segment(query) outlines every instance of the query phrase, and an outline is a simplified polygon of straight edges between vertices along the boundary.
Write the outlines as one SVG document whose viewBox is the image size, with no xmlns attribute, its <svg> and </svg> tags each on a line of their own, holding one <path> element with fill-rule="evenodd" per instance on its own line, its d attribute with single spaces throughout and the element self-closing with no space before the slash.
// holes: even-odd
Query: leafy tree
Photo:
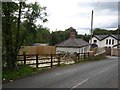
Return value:
<svg viewBox="0 0 120 90">
<path fill-rule="evenodd" d="M 3 55 L 4 58 L 2 59 L 6 59 L 8 68 L 12 68 L 15 60 L 13 58 L 13 48 L 14 50 L 13 45 L 12 40 L 13 42 L 12 37 L 12 27 L 11 29 L 13 21 L 15 17 L 14 16 L 14 12 L 17 11 L 18 7 L 18 4 L 17 4 L 13 2 L 7 3 L 9 2 L 3 2 L 2 5 L 3 5 L 2 12 L 3 10 L 2 14 L 3 22 L 2 21 L 3 30 L 2 28 L 3 32 L 3 51 L 4 57 Z"/>
<path fill-rule="evenodd" d="M 39 43 L 37 42 L 42 43 L 49 43 L 50 39 L 50 32 L 48 28 L 44 28 L 40 26 L 39 28 L 38 26 L 36 33 L 37 31 L 36 37 L 34 43 Z"/>
<path fill-rule="evenodd" d="M 18 53 L 22 45 L 28 40 L 29 36 L 33 38 L 36 33 L 37 28 L 35 24 L 36 20 L 39 18 L 44 22 L 48 21 L 47 20 L 46 17 L 47 13 L 45 12 L 46 8 L 47 7 L 41 7 L 37 2 L 33 3 L 27 4 L 24 2 L 14 3 L 16 2 L 3 2 L 2 5 L 3 5 L 2 12 L 2 17 L 3 21 L 2 24 L 3 28 L 2 26 L 3 34 L 2 32 L 3 39 L 2 37 L 3 41 L 3 53 L 2 51 L 4 61 L 7 63 L 7 67 L 11 69 L 16 67 L 17 63 L 16 65 L 17 57 Z"/>
<path fill-rule="evenodd" d="M 61 42 L 62 40 L 60 36 L 57 32 L 52 32 L 51 34 L 50 45 L 54 45 Z"/>
<path fill-rule="evenodd" d="M 54 45 L 59 43 L 69 38 L 69 31 L 67 30 L 63 31 L 55 31 L 51 33 L 50 44 L 50 45 Z"/>
</svg>

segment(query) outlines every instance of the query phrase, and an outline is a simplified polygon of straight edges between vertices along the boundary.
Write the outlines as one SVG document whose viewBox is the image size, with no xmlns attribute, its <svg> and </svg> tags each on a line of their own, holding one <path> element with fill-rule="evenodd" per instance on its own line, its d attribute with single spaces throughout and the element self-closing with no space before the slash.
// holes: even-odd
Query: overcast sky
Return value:
<svg viewBox="0 0 120 90">
<path fill-rule="evenodd" d="M 117 27 L 118 23 L 118 1 L 120 0 L 114 0 L 114 3 L 113 0 L 80 0 L 32 0 L 39 2 L 42 6 L 46 6 L 47 8 L 48 18 L 47 16 L 48 22 L 43 24 L 43 26 L 47 27 L 51 30 L 50 31 L 60 30 L 64 30 L 72 26 L 72 27 L 76 29 L 79 34 L 85 34 L 85 33 L 89 34 L 90 32 L 91 18 L 91 14 L 92 10 L 94 10 L 94 14 L 93 25 L 94 28 L 114 29 L 114 31 Z M 39 22 L 38 20 L 37 24 L 41 24 L 40 20 Z"/>
</svg>

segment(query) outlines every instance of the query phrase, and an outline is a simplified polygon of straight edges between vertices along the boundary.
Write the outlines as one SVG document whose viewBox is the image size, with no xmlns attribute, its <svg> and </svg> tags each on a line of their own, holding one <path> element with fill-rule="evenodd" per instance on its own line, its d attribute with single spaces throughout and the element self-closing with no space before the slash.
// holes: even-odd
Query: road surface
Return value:
<svg viewBox="0 0 120 90">
<path fill-rule="evenodd" d="M 100 61 L 96 61 L 92 62 L 70 65 L 71 66 L 62 67 L 40 74 L 38 74 L 34 76 L 29 77 L 17 80 L 9 83 L 3 84 L 3 88 L 70 88 L 70 90 L 74 89 L 75 88 L 118 88 L 118 58 L 116 57 L 109 57 L 108 59 Z"/>
</svg>

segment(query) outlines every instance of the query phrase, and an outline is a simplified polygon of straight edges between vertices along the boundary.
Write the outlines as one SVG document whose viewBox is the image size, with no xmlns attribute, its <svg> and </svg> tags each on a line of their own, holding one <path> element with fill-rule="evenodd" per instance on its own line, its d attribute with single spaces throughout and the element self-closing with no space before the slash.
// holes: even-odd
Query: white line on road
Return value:
<svg viewBox="0 0 120 90">
<path fill-rule="evenodd" d="M 89 80 L 87 79 L 86 79 L 81 82 L 73 86 L 70 90 L 71 90 L 75 88 L 84 83 Z"/>
<path fill-rule="evenodd" d="M 112 68 L 114 67 L 112 66 L 108 68 L 106 68 L 98 72 L 93 75 L 92 75 L 86 79 L 79 83 L 75 85 L 71 88 L 69 89 L 71 90 L 79 86 L 87 81 L 91 78 L 102 73 L 107 71 Z"/>
</svg>

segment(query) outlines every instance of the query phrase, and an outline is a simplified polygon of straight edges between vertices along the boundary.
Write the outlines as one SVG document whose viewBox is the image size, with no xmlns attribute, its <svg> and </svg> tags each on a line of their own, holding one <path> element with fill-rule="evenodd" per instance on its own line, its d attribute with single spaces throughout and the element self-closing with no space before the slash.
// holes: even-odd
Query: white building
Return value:
<svg viewBox="0 0 120 90">
<path fill-rule="evenodd" d="M 84 53 L 88 51 L 89 51 L 89 43 L 85 41 L 82 39 L 80 39 L 76 38 L 76 30 L 74 28 L 70 27 L 68 30 L 70 31 L 70 38 L 62 42 L 55 45 L 56 47 L 56 53 L 59 52 L 72 53 L 76 53 L 74 52 L 80 53 Z"/>
<path fill-rule="evenodd" d="M 118 40 L 120 40 L 118 36 L 119 35 L 94 35 L 92 38 L 92 42 L 91 46 L 93 47 L 96 46 L 102 48 L 100 47 L 105 47 L 114 48 L 112 47 L 118 44 Z"/>
</svg>

